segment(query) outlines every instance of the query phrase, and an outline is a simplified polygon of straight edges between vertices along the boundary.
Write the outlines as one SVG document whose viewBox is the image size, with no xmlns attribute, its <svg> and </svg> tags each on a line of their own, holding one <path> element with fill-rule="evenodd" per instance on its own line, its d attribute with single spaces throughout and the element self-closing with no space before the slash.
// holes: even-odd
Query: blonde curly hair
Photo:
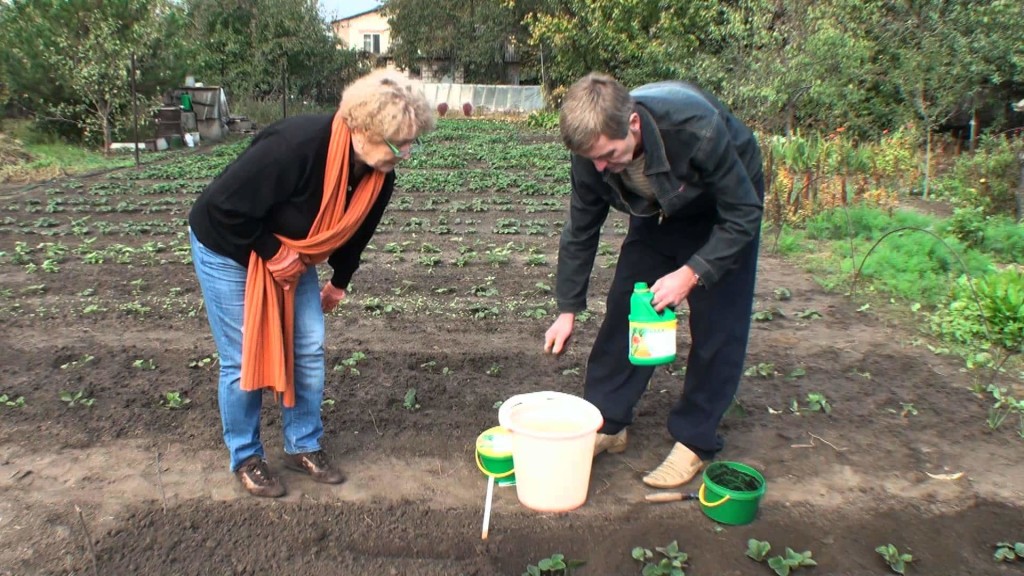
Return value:
<svg viewBox="0 0 1024 576">
<path fill-rule="evenodd" d="M 409 127 L 413 127 L 417 136 L 434 128 L 436 120 L 432 106 L 426 98 L 419 84 L 394 71 L 381 69 L 359 78 L 343 91 L 339 111 L 351 130 L 360 130 L 377 139 L 394 139 L 408 134 Z"/>
</svg>

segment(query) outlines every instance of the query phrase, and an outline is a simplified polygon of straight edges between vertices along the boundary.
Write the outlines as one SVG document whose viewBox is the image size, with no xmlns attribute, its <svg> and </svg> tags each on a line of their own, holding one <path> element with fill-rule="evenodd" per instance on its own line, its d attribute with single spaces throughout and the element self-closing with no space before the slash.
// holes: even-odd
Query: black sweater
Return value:
<svg viewBox="0 0 1024 576">
<path fill-rule="evenodd" d="M 279 121 L 262 130 L 245 151 L 219 174 L 198 197 L 189 214 L 189 224 L 197 239 L 208 248 L 247 267 L 252 251 L 267 261 L 278 252 L 281 243 L 273 234 L 295 239 L 303 239 L 307 236 L 320 208 L 333 116 L 296 116 Z M 367 245 L 380 221 L 393 192 L 395 177 L 393 172 L 387 175 L 379 196 L 364 222 L 348 242 L 336 250 L 328 260 L 334 271 L 331 281 L 336 287 L 346 288 L 359 264 L 360 255 Z M 370 169 L 354 161 L 355 154 L 350 151 L 349 181 L 343 184 L 350 200 L 357 185 Z"/>
</svg>

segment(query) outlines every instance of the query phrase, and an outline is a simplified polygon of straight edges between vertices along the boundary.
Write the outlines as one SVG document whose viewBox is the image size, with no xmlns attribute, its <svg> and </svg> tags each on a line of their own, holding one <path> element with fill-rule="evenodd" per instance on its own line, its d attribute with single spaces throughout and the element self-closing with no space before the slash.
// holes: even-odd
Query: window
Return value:
<svg viewBox="0 0 1024 576">
<path fill-rule="evenodd" d="M 380 34 L 363 34 L 363 50 L 375 54 L 381 54 L 380 38 Z"/>
</svg>

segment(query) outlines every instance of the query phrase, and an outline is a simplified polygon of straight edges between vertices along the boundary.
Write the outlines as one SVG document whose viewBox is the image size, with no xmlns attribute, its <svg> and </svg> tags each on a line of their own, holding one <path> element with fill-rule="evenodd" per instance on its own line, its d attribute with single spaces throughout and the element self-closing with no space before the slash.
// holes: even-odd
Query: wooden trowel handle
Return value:
<svg viewBox="0 0 1024 576">
<path fill-rule="evenodd" d="M 653 493 L 645 495 L 645 501 L 653 503 L 659 503 L 670 502 L 693 499 L 696 498 L 696 495 L 679 492 L 660 492 L 658 493 Z"/>
</svg>

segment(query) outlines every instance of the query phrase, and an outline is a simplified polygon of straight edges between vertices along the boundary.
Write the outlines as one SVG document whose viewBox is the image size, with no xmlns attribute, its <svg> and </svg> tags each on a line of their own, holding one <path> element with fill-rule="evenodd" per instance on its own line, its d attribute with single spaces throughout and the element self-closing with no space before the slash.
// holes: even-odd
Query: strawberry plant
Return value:
<svg viewBox="0 0 1024 576">
<path fill-rule="evenodd" d="M 994 554 L 994 560 L 1001 562 L 1007 562 L 1024 561 L 1024 542 L 1017 542 L 1013 543 L 1007 542 L 1000 542 L 996 544 L 996 550 Z"/>
<path fill-rule="evenodd" d="M 564 555 L 556 553 L 550 557 L 542 559 L 535 565 L 528 565 L 522 576 L 570 576 L 575 568 L 585 565 L 585 561 L 577 560 L 566 561 Z"/>
<path fill-rule="evenodd" d="M 161 401 L 162 406 L 169 410 L 177 410 L 184 409 L 191 401 L 191 400 L 183 396 L 182 393 L 175 391 L 170 391 L 165 393 Z"/>
<path fill-rule="evenodd" d="M 11 397 L 6 394 L 0 394 L 0 405 L 7 407 L 14 408 L 19 408 L 25 406 L 25 400 L 23 396 L 19 396 L 16 398 Z"/>
<path fill-rule="evenodd" d="M 80 391 L 73 392 L 61 391 L 59 394 L 60 399 L 68 405 L 68 407 L 72 407 L 76 405 L 92 406 L 94 402 L 93 398 L 86 396 L 84 391 L 78 390 Z"/>
<path fill-rule="evenodd" d="M 412 411 L 416 411 L 421 407 L 417 399 L 417 392 L 416 388 L 409 388 L 404 397 L 403 403 L 403 407 L 407 410 Z"/>
<path fill-rule="evenodd" d="M 655 561 L 655 554 L 648 549 L 641 547 L 634 547 L 631 553 L 632 558 L 642 564 L 641 576 L 685 576 L 684 569 L 688 560 L 688 554 L 679 549 L 677 541 L 673 541 L 667 547 L 656 547 L 655 551 L 663 557 Z"/>
<path fill-rule="evenodd" d="M 350 357 L 341 361 L 338 365 L 334 366 L 333 371 L 336 372 L 343 372 L 347 370 L 351 374 L 355 376 L 359 376 L 360 372 L 356 367 L 358 363 L 366 358 L 366 354 L 362 352 L 357 351 L 352 353 Z"/>
<path fill-rule="evenodd" d="M 788 576 L 793 571 L 799 568 L 817 566 L 817 562 L 812 557 L 812 552 L 808 551 L 802 552 L 796 552 L 789 547 L 785 547 L 785 555 L 767 556 L 771 549 L 771 545 L 766 541 L 761 541 L 754 539 L 749 539 L 746 555 L 757 562 L 765 562 L 779 576 Z"/>
<path fill-rule="evenodd" d="M 763 562 L 767 556 L 771 549 L 770 543 L 766 541 L 762 541 L 752 538 L 748 540 L 748 549 L 745 555 L 758 562 Z"/>
<path fill-rule="evenodd" d="M 885 561 L 893 572 L 897 574 L 905 574 L 906 565 L 913 561 L 912 555 L 905 553 L 901 553 L 893 544 L 889 544 L 878 546 L 875 550 Z"/>
<path fill-rule="evenodd" d="M 806 398 L 807 408 L 811 411 L 821 411 L 827 414 L 831 414 L 832 407 L 824 394 L 813 392 L 808 394 Z"/>
</svg>

